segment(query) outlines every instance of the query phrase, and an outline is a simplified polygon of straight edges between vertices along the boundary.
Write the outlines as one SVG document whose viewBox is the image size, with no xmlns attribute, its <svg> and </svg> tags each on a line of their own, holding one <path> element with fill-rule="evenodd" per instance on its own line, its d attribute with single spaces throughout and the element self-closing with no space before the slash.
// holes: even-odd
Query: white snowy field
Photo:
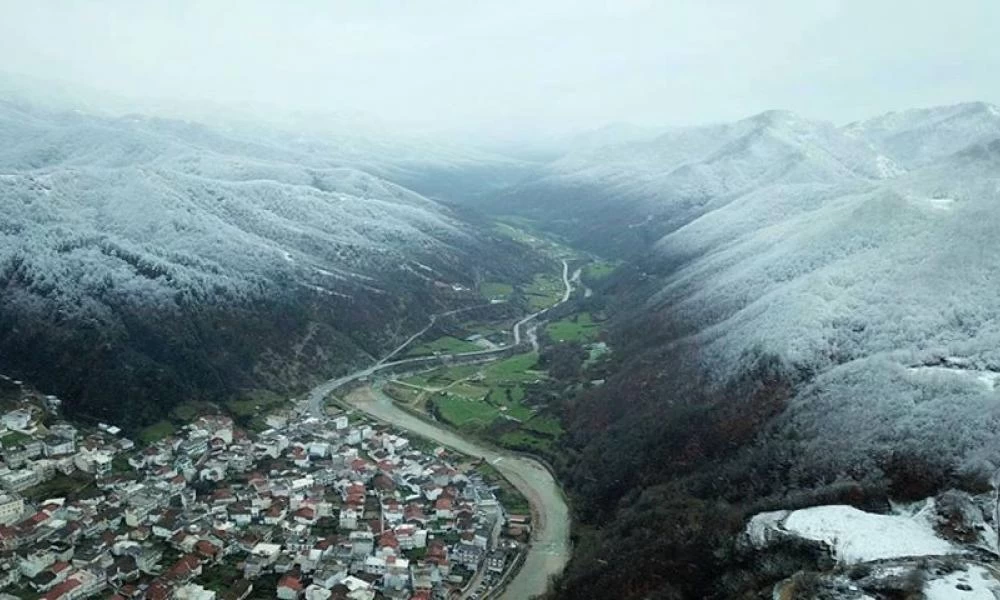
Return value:
<svg viewBox="0 0 1000 600">
<path fill-rule="evenodd" d="M 834 558 L 840 563 L 851 564 L 890 559 L 944 555 L 958 552 L 958 548 L 935 533 L 929 510 L 923 510 L 913 515 L 884 515 L 865 512 L 849 506 L 829 505 L 798 510 L 763 513 L 752 518 L 746 530 L 753 544 L 764 546 L 772 535 L 790 535 L 810 540 L 826 542 L 832 550 Z"/>
<path fill-rule="evenodd" d="M 925 600 L 995 600 L 1000 597 L 1000 581 L 997 580 L 996 573 L 978 565 L 971 565 L 969 567 L 932 580 L 926 583 L 923 591 Z"/>
</svg>

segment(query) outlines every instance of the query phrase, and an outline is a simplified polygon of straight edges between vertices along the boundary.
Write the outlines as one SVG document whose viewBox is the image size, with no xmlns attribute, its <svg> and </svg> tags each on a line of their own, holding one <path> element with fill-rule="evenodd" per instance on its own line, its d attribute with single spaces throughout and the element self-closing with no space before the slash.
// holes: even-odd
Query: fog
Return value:
<svg viewBox="0 0 1000 600">
<path fill-rule="evenodd" d="M 891 109 L 970 100 L 1000 101 L 1000 52 L 995 42 L 1000 4 L 993 0 L 912 3 L 906 0 L 804 2 L 793 0 L 679 2 L 663 0 L 569 1 L 506 0 L 502 2 L 353 0 L 136 2 L 128 0 L 23 2 L 0 1 L 0 47 L 4 70 L 146 103 L 147 107 L 235 106 L 261 115 L 291 110 L 365 114 L 383 121 L 435 129 L 503 132 L 552 131 L 595 127 L 606 123 L 687 124 L 736 118 L 774 107 L 843 122 Z"/>
</svg>

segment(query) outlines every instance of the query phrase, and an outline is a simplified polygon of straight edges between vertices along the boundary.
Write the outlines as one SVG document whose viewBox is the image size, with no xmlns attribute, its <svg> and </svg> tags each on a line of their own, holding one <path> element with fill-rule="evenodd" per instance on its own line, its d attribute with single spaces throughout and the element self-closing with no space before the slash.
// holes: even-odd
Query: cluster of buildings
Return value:
<svg viewBox="0 0 1000 600">
<path fill-rule="evenodd" d="M 58 600 L 85 598 L 206 600 L 274 597 L 290 600 L 455 599 L 488 573 L 490 581 L 499 581 L 513 569 L 522 546 L 508 537 L 510 522 L 491 487 L 463 457 L 413 441 L 393 429 L 343 415 L 319 418 L 293 413 L 268 416 L 268 430 L 254 434 L 235 426 L 231 418 L 221 415 L 202 416 L 172 436 L 139 449 L 109 424 L 83 432 L 66 423 L 40 425 L 41 408 L 26 406 L 3 414 L 0 430 L 0 594 Z M 39 497 L 39 486 L 56 477 L 80 484 L 56 498 Z M 518 533 L 526 526 L 515 517 Z"/>
</svg>

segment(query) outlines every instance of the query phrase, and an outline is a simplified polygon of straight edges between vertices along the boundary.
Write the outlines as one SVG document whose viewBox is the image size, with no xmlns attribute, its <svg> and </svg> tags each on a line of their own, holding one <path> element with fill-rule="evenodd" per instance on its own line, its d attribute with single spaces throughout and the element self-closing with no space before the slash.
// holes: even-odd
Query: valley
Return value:
<svg viewBox="0 0 1000 600">
<path fill-rule="evenodd" d="M 773 110 L 728 123 L 653 131 L 609 145 L 569 146 L 547 158 L 501 160 L 490 152 L 423 147 L 432 166 L 364 145 L 345 149 L 281 132 L 256 133 L 139 117 L 109 118 L 0 104 L 6 146 L 0 161 L 0 191 L 8 209 L 0 220 L 0 367 L 63 401 L 61 410 L 80 427 L 114 426 L 147 449 L 185 444 L 197 419 L 224 413 L 246 435 L 269 439 L 291 404 L 306 428 L 347 415 L 408 436 L 426 452 L 441 445 L 486 478 L 525 549 L 521 568 L 490 576 L 475 570 L 437 586 L 468 598 L 810 598 L 882 600 L 962 586 L 993 591 L 997 522 L 989 508 L 1000 458 L 996 393 L 1000 306 L 995 293 L 1000 110 L 981 102 L 887 115 L 842 126 Z M 76 497 L 93 482 L 64 461 L 38 474 L 52 485 L 23 491 L 31 511 L 50 493 Z M 37 440 L 18 431 L 3 438 L 7 476 L 34 481 L 17 457 Z M 309 436 L 278 451 L 263 468 L 274 478 L 311 451 Z M 466 521 L 461 532 L 438 528 L 459 553 L 462 535 L 496 549 Z M 866 526 L 887 531 L 885 544 L 868 553 L 858 540 Z M 202 501 L 217 490 L 199 480 L 191 486 Z M 375 464 L 395 449 L 364 448 Z M 357 562 L 347 568 L 380 582 Z M 258 514 L 249 523 L 273 533 Z M 295 533 L 316 537 L 306 522 Z"/>
</svg>

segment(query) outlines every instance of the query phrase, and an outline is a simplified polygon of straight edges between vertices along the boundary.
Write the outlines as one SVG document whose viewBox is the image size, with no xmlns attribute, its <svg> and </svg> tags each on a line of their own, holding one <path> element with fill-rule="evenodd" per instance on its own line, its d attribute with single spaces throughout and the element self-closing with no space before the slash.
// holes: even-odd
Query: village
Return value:
<svg viewBox="0 0 1000 600">
<path fill-rule="evenodd" d="M 372 600 L 376 598 L 418 600 L 491 597 L 519 567 L 530 532 L 530 516 L 510 514 L 498 500 L 496 475 L 488 465 L 349 412 L 313 416 L 300 406 L 266 415 L 266 429 L 255 433 L 239 427 L 225 414 L 205 414 L 171 435 L 140 448 L 117 427 L 103 423 L 83 429 L 58 418 L 59 399 L 26 394 L 18 406 L 0 415 L 0 598 L 71 600 L 88 597 L 164 600 L 240 600 L 251 598 Z"/>
</svg>

